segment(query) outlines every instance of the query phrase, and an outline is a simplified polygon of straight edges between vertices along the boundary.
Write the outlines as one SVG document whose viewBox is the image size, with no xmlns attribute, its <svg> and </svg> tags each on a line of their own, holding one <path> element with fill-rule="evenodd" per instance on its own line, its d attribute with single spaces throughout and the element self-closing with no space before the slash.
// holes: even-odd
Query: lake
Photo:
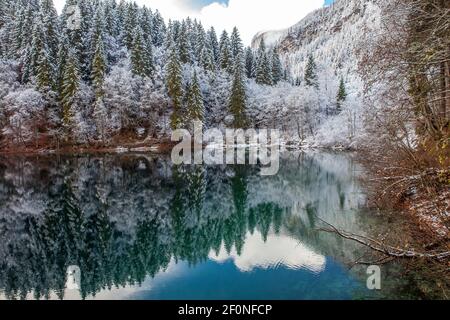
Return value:
<svg viewBox="0 0 450 320">
<path fill-rule="evenodd" d="M 382 291 L 372 291 L 366 288 L 366 267 L 350 268 L 350 264 L 367 251 L 361 246 L 320 230 L 323 220 L 345 230 L 360 234 L 369 233 L 376 218 L 366 208 L 366 196 L 360 184 L 361 169 L 350 154 L 286 152 L 282 154 L 279 173 L 274 176 L 260 176 L 260 167 L 243 165 L 223 166 L 173 166 L 169 157 L 162 155 L 136 154 L 65 156 L 0 156 L 0 298 L 5 299 L 274 299 L 367 299 L 385 297 L 401 298 L 395 285 L 384 273 Z"/>
</svg>

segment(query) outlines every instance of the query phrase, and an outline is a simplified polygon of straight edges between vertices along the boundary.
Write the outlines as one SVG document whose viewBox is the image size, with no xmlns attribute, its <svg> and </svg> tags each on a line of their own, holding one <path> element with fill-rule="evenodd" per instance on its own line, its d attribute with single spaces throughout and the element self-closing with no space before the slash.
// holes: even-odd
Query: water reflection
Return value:
<svg viewBox="0 0 450 320">
<path fill-rule="evenodd" d="M 355 180 L 355 166 L 349 156 L 326 154 L 309 155 L 289 153 L 284 155 L 278 176 L 261 177 L 256 166 L 190 167 L 172 166 L 169 158 L 160 156 L 126 155 L 67 157 L 0 157 L 0 290 L 5 298 L 69 298 L 74 294 L 66 289 L 68 266 L 79 266 L 81 273 L 79 297 L 84 299 L 93 297 L 150 298 L 235 298 L 354 298 L 356 288 L 361 289 L 361 284 L 336 261 L 355 258 L 358 248 L 332 235 L 319 232 L 316 228 L 319 217 L 347 230 L 360 231 L 361 219 L 358 209 L 365 201 Z"/>
</svg>

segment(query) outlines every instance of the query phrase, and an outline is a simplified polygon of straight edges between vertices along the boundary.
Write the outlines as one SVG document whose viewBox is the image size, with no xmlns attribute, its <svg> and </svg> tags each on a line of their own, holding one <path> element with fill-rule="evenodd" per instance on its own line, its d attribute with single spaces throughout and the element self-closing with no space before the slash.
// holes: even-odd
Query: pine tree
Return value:
<svg viewBox="0 0 450 320">
<path fill-rule="evenodd" d="M 36 70 L 36 86 L 41 92 L 48 93 L 49 90 L 53 90 L 55 88 L 54 79 L 54 69 L 52 64 L 50 55 L 47 48 L 43 47 L 40 52 L 38 64 Z"/>
<path fill-rule="evenodd" d="M 179 49 L 179 53 L 180 61 L 185 64 L 187 63 L 191 63 L 192 61 L 192 50 L 189 38 L 188 25 L 185 21 L 183 21 L 181 26 L 179 42 L 178 41 Z"/>
<path fill-rule="evenodd" d="M 232 56 L 236 64 L 236 60 L 238 57 L 242 57 L 244 55 L 244 51 L 242 41 L 238 30 L 235 26 L 234 28 L 231 35 L 231 48 Z"/>
<path fill-rule="evenodd" d="M 219 64 L 222 70 L 230 71 L 233 67 L 232 58 L 231 48 L 231 44 L 228 35 L 227 31 L 223 31 L 220 41 L 219 52 Z"/>
<path fill-rule="evenodd" d="M 247 78 L 254 78 L 255 66 L 255 60 L 253 52 L 251 48 L 249 46 L 246 50 L 245 59 L 245 71 Z"/>
<path fill-rule="evenodd" d="M 134 38 L 131 50 L 131 56 L 132 70 L 134 74 L 144 77 L 150 77 L 152 73 L 153 69 L 153 59 L 151 51 L 151 46 L 150 44 L 146 46 L 144 43 L 143 32 L 139 25 L 137 26 L 134 33 Z"/>
<path fill-rule="evenodd" d="M 80 85 L 80 75 L 75 54 L 72 50 L 69 54 L 64 70 L 64 75 L 62 87 L 62 97 L 61 101 L 63 110 L 63 123 L 66 133 L 66 138 L 70 137 L 71 128 L 72 124 L 73 110 L 74 105 L 76 96 L 78 92 Z"/>
<path fill-rule="evenodd" d="M 336 108 L 337 106 L 337 111 L 339 114 L 342 110 L 342 105 L 345 101 L 347 97 L 347 94 L 345 84 L 343 77 L 341 77 L 340 82 L 340 83 L 337 95 L 337 101 Z"/>
<path fill-rule="evenodd" d="M 266 47 L 265 44 L 264 39 L 262 39 L 258 50 L 258 54 L 255 71 L 256 82 L 259 84 L 264 85 L 272 85 L 273 83 L 271 67 L 271 62 L 266 51 Z"/>
<path fill-rule="evenodd" d="M 103 84 L 107 68 L 107 64 L 105 55 L 104 50 L 103 40 L 100 35 L 97 39 L 96 43 L 94 56 L 92 64 L 92 80 L 97 100 L 103 96 Z"/>
<path fill-rule="evenodd" d="M 168 93 L 172 101 L 173 108 L 173 112 L 171 116 L 171 126 L 174 130 L 181 127 L 183 123 L 182 114 L 182 104 L 183 92 L 182 83 L 181 66 L 178 54 L 176 48 L 174 44 L 172 44 L 170 54 L 166 68 L 166 78 Z"/>
<path fill-rule="evenodd" d="M 40 12 L 42 17 L 43 25 L 44 30 L 46 38 L 46 44 L 48 48 L 48 53 L 51 60 L 56 59 L 58 50 L 58 43 L 59 27 L 58 14 L 52 0 L 41 0 L 40 7 Z"/>
<path fill-rule="evenodd" d="M 197 74 L 198 73 L 194 72 L 192 83 L 189 87 L 187 101 L 187 118 L 189 122 L 198 121 L 203 121 L 204 115 L 204 107 L 203 98 L 198 80 Z"/>
<path fill-rule="evenodd" d="M 164 21 L 159 11 L 157 9 L 156 11 L 153 15 L 152 24 L 152 28 L 151 32 L 152 36 L 152 42 L 154 46 L 159 47 L 163 45 L 166 35 L 165 36 L 166 31 L 166 27 L 164 23 Z"/>
<path fill-rule="evenodd" d="M 127 3 L 127 7 L 124 22 L 124 43 L 129 50 L 132 48 L 134 39 L 134 33 L 137 27 L 138 11 L 136 7 L 136 3 Z"/>
<path fill-rule="evenodd" d="M 215 70 L 215 64 L 213 55 L 212 50 L 207 48 L 208 47 L 204 47 L 201 53 L 200 62 L 201 66 L 206 70 L 212 72 L 216 71 Z"/>
<path fill-rule="evenodd" d="M 234 118 L 234 122 L 233 124 L 235 128 L 243 128 L 247 125 L 246 112 L 246 93 L 245 86 L 241 72 L 237 67 L 234 74 L 233 84 L 232 85 L 232 89 L 229 100 L 229 109 Z"/>
<path fill-rule="evenodd" d="M 263 53 L 258 59 L 255 74 L 257 83 L 263 85 L 272 85 L 273 83 L 270 64 L 270 61 L 268 57 L 267 53 Z"/>
<path fill-rule="evenodd" d="M 313 56 L 309 54 L 308 60 L 305 71 L 304 79 L 307 86 L 312 87 L 318 88 L 318 77 L 316 71 L 317 67 Z"/>
<path fill-rule="evenodd" d="M 280 59 L 279 55 L 276 49 L 274 47 L 272 54 L 272 79 L 274 84 L 276 84 L 283 79 L 283 68 Z"/>
<path fill-rule="evenodd" d="M 198 60 L 196 61 L 201 61 L 202 53 L 204 48 L 206 48 L 210 49 L 210 47 L 207 42 L 206 40 L 207 36 L 205 31 L 201 23 L 195 22 L 193 44 L 195 48 L 194 53 L 195 51 L 194 58 Z"/>
<path fill-rule="evenodd" d="M 210 44 L 208 44 L 212 51 L 214 59 L 214 61 L 216 64 L 219 60 L 219 45 L 217 35 L 215 30 L 214 27 L 211 27 L 207 34 L 208 42 Z"/>
</svg>

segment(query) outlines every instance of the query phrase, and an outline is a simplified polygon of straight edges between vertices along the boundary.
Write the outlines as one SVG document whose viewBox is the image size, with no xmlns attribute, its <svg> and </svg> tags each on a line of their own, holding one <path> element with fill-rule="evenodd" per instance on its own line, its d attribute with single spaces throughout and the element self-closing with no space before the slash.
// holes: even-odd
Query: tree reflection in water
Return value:
<svg viewBox="0 0 450 320">
<path fill-rule="evenodd" d="M 257 166 L 224 166 L 214 167 L 192 166 L 172 166 L 170 160 L 163 156 L 126 155 L 67 157 L 0 157 L 0 289 L 7 298 L 48 298 L 54 293 L 59 298 L 64 298 L 68 267 L 74 265 L 81 269 L 81 298 L 93 297 L 102 290 L 141 284 L 149 277 L 153 277 L 167 269 L 171 261 L 183 261 L 193 266 L 225 253 L 240 256 L 250 235 L 260 234 L 265 243 L 271 235 L 284 235 L 295 239 L 318 254 L 354 256 L 355 247 L 345 245 L 334 236 L 316 232 L 317 215 L 348 230 L 354 230 L 358 224 L 358 217 L 355 213 L 364 200 L 354 179 L 354 166 L 349 157 L 323 154 L 312 156 L 289 154 L 282 160 L 279 174 L 272 177 L 261 177 Z"/>
</svg>

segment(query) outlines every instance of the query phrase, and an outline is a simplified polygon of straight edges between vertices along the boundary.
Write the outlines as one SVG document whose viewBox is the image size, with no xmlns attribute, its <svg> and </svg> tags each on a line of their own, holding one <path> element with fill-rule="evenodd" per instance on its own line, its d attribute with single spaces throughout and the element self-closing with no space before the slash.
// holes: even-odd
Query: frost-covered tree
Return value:
<svg viewBox="0 0 450 320">
<path fill-rule="evenodd" d="M 247 78 L 254 78 L 255 74 L 255 59 L 253 51 L 249 46 L 246 50 L 245 55 L 245 71 Z"/>
<path fill-rule="evenodd" d="M 336 109 L 339 114 L 342 110 L 342 105 L 345 101 L 347 98 L 347 94 L 344 79 L 345 78 L 341 77 L 338 92 L 336 98 Z"/>
<path fill-rule="evenodd" d="M 96 41 L 94 56 L 92 64 L 92 81 L 97 99 L 103 97 L 103 84 L 105 76 L 107 69 L 107 60 L 105 55 L 104 48 L 103 40 L 101 36 L 99 36 Z"/>
<path fill-rule="evenodd" d="M 277 51 L 275 47 L 272 52 L 271 58 L 272 72 L 272 79 L 274 84 L 276 84 L 283 79 L 283 69 L 278 51 Z"/>
<path fill-rule="evenodd" d="M 182 82 L 181 65 L 179 57 L 175 45 L 172 45 L 170 54 L 166 68 L 166 80 L 168 93 L 170 98 L 172 102 L 173 110 L 171 117 L 171 125 L 172 129 L 179 128 L 182 124 L 182 109 L 183 91 Z"/>
<path fill-rule="evenodd" d="M 73 108 L 75 105 L 75 101 L 78 91 L 80 87 L 80 80 L 81 82 L 80 73 L 78 67 L 78 62 L 73 52 L 69 52 L 69 55 L 65 65 L 63 77 L 61 102 L 62 104 L 63 123 L 66 135 L 65 138 L 68 139 L 70 138 L 71 131 L 73 124 Z"/>
<path fill-rule="evenodd" d="M 233 118 L 233 126 L 236 128 L 243 128 L 247 125 L 246 110 L 246 92 L 245 85 L 243 77 L 239 68 L 236 68 L 234 75 L 232 88 L 229 100 L 229 110 Z"/>
<path fill-rule="evenodd" d="M 318 88 L 318 83 L 317 68 L 313 55 L 309 55 L 305 70 L 304 79 L 305 82 L 307 86 Z"/>
<path fill-rule="evenodd" d="M 189 40 L 189 33 L 188 26 L 186 22 L 187 21 L 183 21 L 181 25 L 181 27 L 179 39 L 177 43 L 178 44 L 179 52 L 179 56 L 181 63 L 185 63 L 184 64 L 193 62 L 192 61 L 192 52 L 191 43 Z"/>
<path fill-rule="evenodd" d="M 112 69 L 105 79 L 103 89 L 104 93 L 103 100 L 105 106 L 108 111 L 108 125 L 107 132 L 111 132 L 111 135 L 115 135 L 135 129 L 137 125 L 139 112 L 137 104 L 137 99 L 135 91 L 137 86 L 135 78 L 131 69 L 130 61 L 127 59 L 121 61 L 115 66 Z"/>
<path fill-rule="evenodd" d="M 261 85 L 272 85 L 273 83 L 271 67 L 271 62 L 267 53 L 264 41 L 262 40 L 260 44 L 260 46 L 258 50 L 258 55 L 256 65 L 255 74 L 256 82 Z"/>
<path fill-rule="evenodd" d="M 227 32 L 225 31 L 224 30 L 221 36 L 219 48 L 219 62 L 220 68 L 229 72 L 231 72 L 233 68 L 233 65 L 232 52 L 230 40 Z"/>
<path fill-rule="evenodd" d="M 238 30 L 237 27 L 234 27 L 231 36 L 230 40 L 231 46 L 231 50 L 233 61 L 235 65 L 242 63 L 244 62 L 242 61 L 238 61 L 239 57 L 241 60 L 243 56 L 244 58 L 244 50 L 241 38 Z"/>
<path fill-rule="evenodd" d="M 134 37 L 131 50 L 131 56 L 132 70 L 134 74 L 143 77 L 150 77 L 154 68 L 153 63 L 153 59 L 151 49 L 152 45 L 150 44 L 146 45 L 142 30 L 140 26 L 136 26 L 134 33 Z"/>
<path fill-rule="evenodd" d="M 204 107 L 203 98 L 198 79 L 196 71 L 194 73 L 191 83 L 187 92 L 186 116 L 188 123 L 192 123 L 194 121 L 203 121 L 204 115 Z"/>
<path fill-rule="evenodd" d="M 215 63 L 217 63 L 219 60 L 219 44 L 216 32 L 214 28 L 215 27 L 211 27 L 207 34 L 208 45 L 212 51 Z"/>
<path fill-rule="evenodd" d="M 41 93 L 38 92 L 32 88 L 20 88 L 20 89 L 10 93 L 1 100 L 0 105 L 6 116 L 7 121 L 2 133 L 7 138 L 19 145 L 26 144 L 34 140 L 37 141 L 38 137 L 38 130 L 43 126 L 44 120 L 45 100 Z"/>
</svg>

